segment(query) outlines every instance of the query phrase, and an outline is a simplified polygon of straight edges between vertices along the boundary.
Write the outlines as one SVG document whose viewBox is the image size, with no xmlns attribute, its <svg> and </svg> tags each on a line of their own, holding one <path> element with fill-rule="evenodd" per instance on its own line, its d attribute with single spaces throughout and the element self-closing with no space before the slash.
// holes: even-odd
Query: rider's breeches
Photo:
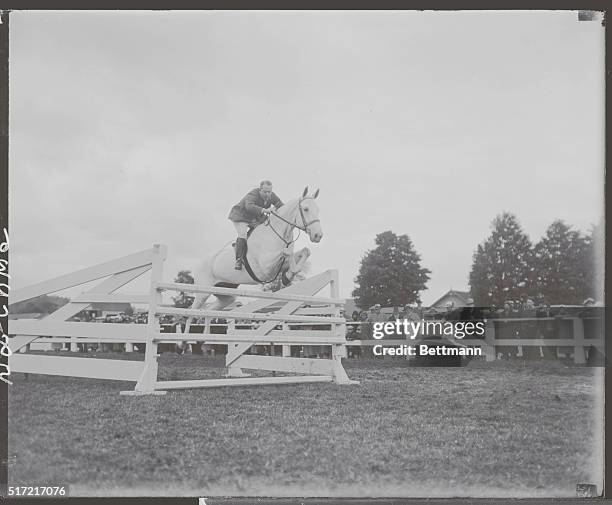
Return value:
<svg viewBox="0 0 612 505">
<path fill-rule="evenodd" d="M 248 227 L 248 223 L 244 222 L 240 222 L 232 221 L 235 227 L 237 234 L 238 238 L 241 238 L 246 239 L 247 237 Z"/>
</svg>

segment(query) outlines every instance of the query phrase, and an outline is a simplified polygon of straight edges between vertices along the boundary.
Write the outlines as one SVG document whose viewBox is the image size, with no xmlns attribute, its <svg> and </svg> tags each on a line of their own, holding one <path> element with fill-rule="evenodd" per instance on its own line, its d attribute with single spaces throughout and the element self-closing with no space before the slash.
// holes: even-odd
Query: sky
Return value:
<svg viewBox="0 0 612 505">
<path fill-rule="evenodd" d="M 179 270 L 194 270 L 199 261 L 234 237 L 234 228 L 227 218 L 230 208 L 263 179 L 273 180 L 275 192 L 285 201 L 300 196 L 305 186 L 320 189 L 319 204 L 324 237 L 320 244 L 309 244 L 303 236 L 297 245 L 311 247 L 311 273 L 339 269 L 341 297 L 350 297 L 362 256 L 374 246 L 375 235 L 387 230 L 408 235 L 432 276 L 421 300 L 427 306 L 450 289 L 467 290 L 473 251 L 489 235 L 492 218 L 505 211 L 514 213 L 534 243 L 556 218 L 586 232 L 603 214 L 604 142 L 604 29 L 599 22 L 578 22 L 576 12 L 266 12 L 12 12 L 10 19 L 9 215 L 11 283 L 14 289 L 147 248 L 156 242 L 169 246 L 164 278 L 171 281 Z"/>
</svg>

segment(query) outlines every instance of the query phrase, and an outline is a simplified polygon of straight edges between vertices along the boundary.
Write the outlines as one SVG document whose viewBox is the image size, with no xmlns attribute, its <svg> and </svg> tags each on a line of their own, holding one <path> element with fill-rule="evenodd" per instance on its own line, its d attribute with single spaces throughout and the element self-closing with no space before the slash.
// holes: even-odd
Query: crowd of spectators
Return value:
<svg viewBox="0 0 612 505">
<path fill-rule="evenodd" d="M 440 309 L 423 309 L 420 305 L 416 307 L 404 307 L 391 312 L 377 304 L 366 310 L 355 310 L 347 321 L 347 340 L 371 340 L 373 336 L 373 323 L 379 322 L 393 321 L 397 319 L 406 319 L 415 321 L 433 319 L 447 321 L 475 322 L 490 319 L 495 320 L 495 339 L 548 339 L 573 338 L 573 328 L 572 317 L 583 318 L 585 337 L 600 333 L 603 322 L 603 305 L 589 298 L 581 305 L 551 305 L 541 298 L 537 302 L 530 298 L 524 297 L 518 300 L 507 300 L 502 308 L 492 307 L 447 307 Z M 572 347 L 540 346 L 496 346 L 496 350 L 500 358 L 507 359 L 518 356 L 528 359 L 557 358 L 559 353 L 568 355 L 574 351 Z M 355 357 L 372 352 L 370 348 L 354 346 L 348 352 Z M 385 334 L 384 339 L 406 338 L 404 335 Z"/>
<path fill-rule="evenodd" d="M 115 314 L 109 314 L 102 316 L 96 316 L 94 312 L 88 311 L 83 311 L 72 318 L 71 321 L 84 322 L 100 322 L 104 323 L 143 324 L 147 324 L 148 314 L 146 313 L 141 313 L 127 314 L 123 312 Z"/>
<path fill-rule="evenodd" d="M 497 320 L 495 324 L 496 331 L 495 339 L 550 339 L 573 338 L 573 326 L 571 317 L 583 318 L 584 332 L 587 337 L 597 334 L 603 321 L 603 309 L 602 305 L 589 298 L 580 305 L 551 305 L 540 299 L 538 304 L 531 299 L 527 298 L 522 300 L 509 300 L 505 302 L 503 308 L 497 309 L 493 308 L 488 317 Z M 505 359 L 521 356 L 526 359 L 556 359 L 559 353 L 568 357 L 575 350 L 571 347 L 543 346 L 496 346 L 498 357 Z"/>
</svg>

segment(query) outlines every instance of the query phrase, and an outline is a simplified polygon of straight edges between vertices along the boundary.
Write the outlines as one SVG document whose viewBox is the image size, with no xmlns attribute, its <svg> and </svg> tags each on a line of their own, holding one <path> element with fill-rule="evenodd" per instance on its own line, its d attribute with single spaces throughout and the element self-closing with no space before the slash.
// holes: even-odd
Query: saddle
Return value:
<svg viewBox="0 0 612 505">
<path fill-rule="evenodd" d="M 256 226 L 249 225 L 247 233 L 247 241 L 246 241 L 244 254 L 242 258 L 244 267 L 251 278 L 255 281 L 262 284 L 270 281 L 263 281 L 258 278 L 253 271 L 251 266 L 247 258 L 248 246 L 248 239 Z M 287 286 L 291 284 L 291 282 L 286 275 L 286 272 L 282 272 L 281 277 L 283 286 Z M 281 273 L 285 260 L 284 258 L 278 273 Z M 235 251 L 236 245 L 236 240 L 232 243 L 232 247 Z"/>
</svg>

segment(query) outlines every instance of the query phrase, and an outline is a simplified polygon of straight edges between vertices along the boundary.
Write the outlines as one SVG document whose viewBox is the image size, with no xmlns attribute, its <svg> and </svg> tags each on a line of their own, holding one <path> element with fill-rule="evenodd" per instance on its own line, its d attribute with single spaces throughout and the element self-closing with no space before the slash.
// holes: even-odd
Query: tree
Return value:
<svg viewBox="0 0 612 505">
<path fill-rule="evenodd" d="M 426 284 L 429 279 L 430 270 L 420 267 L 421 256 L 416 252 L 410 239 L 406 234 L 398 236 L 389 230 L 377 235 L 375 241 L 377 247 L 365 254 L 361 261 L 360 270 L 355 281 L 357 285 L 352 294 L 355 298 L 356 304 L 362 309 L 366 309 L 373 304 L 378 303 L 384 306 L 392 306 L 396 307 L 420 301 L 419 292 L 426 289 Z"/>
<path fill-rule="evenodd" d="M 180 292 L 176 297 L 172 297 L 175 307 L 184 308 L 189 308 L 192 304 L 195 297 L 186 295 L 184 292 Z M 189 270 L 182 270 L 178 272 L 174 282 L 179 283 L 194 284 L 194 279 Z"/>
<path fill-rule="evenodd" d="M 523 296 L 532 294 L 535 280 L 535 270 L 532 265 L 532 247 L 529 238 L 523 231 L 516 217 L 509 213 L 502 213 L 491 222 L 492 233 L 483 243 L 479 245 L 473 256 L 472 268 L 469 277 L 472 298 L 477 306 L 502 306 L 506 300 L 517 299 Z"/>
<path fill-rule="evenodd" d="M 584 235 L 574 230 L 561 220 L 556 220 L 548 228 L 544 236 L 534 247 L 534 263 L 537 274 L 536 285 L 538 293 L 542 295 L 547 302 L 553 304 L 580 304 L 593 294 L 593 282 L 592 241 L 590 237 Z"/>
</svg>

